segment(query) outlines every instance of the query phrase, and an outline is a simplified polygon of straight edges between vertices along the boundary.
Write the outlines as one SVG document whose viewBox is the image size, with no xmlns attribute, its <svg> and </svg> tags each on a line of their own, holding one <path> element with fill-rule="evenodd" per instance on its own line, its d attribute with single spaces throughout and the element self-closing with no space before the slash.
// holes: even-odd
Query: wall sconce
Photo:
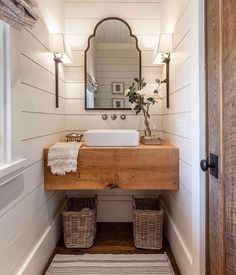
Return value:
<svg viewBox="0 0 236 275">
<path fill-rule="evenodd" d="M 55 86 L 56 104 L 56 108 L 60 107 L 59 106 L 59 63 L 67 64 L 72 63 L 72 51 L 69 44 L 62 33 L 55 33 L 50 35 L 50 50 L 53 54 L 54 52 L 55 70 Z"/>
<path fill-rule="evenodd" d="M 153 64 L 161 64 L 165 63 L 166 65 L 166 79 L 161 83 L 166 83 L 166 100 L 167 108 L 169 108 L 169 72 L 170 54 L 173 49 L 172 34 L 160 34 L 159 39 L 158 45 L 154 53 L 154 54 Z"/>
</svg>

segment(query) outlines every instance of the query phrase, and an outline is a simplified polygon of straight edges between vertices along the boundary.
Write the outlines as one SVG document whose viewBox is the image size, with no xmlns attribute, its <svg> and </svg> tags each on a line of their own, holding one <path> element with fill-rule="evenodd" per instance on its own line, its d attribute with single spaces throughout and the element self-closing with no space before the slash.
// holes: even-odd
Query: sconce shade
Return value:
<svg viewBox="0 0 236 275">
<path fill-rule="evenodd" d="M 159 36 L 159 40 L 156 48 L 154 52 L 153 60 L 153 64 L 161 64 L 163 60 L 163 56 L 165 56 L 165 54 L 168 54 L 172 52 L 173 48 L 172 34 L 160 34 Z"/>
<path fill-rule="evenodd" d="M 72 51 L 70 46 L 68 42 L 62 33 L 55 33 L 50 35 L 50 51 L 54 53 L 56 57 L 60 59 L 61 62 L 65 64 L 70 63 L 72 63 Z"/>
</svg>

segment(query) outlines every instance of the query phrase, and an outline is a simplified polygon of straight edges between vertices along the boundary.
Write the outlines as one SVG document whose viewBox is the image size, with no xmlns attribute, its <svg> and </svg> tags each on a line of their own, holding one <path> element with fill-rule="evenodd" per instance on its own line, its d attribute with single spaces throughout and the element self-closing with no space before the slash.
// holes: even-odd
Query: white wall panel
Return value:
<svg viewBox="0 0 236 275">
<path fill-rule="evenodd" d="M 19 203 L 12 209 L 2 216 L 0 222 L 0 230 L 6 234 L 1 234 L 0 239 L 0 247 L 2 248 L 6 247 L 9 242 L 18 234 L 19 228 L 23 228 L 26 223 L 31 219 L 38 210 L 55 192 L 51 192 L 43 193 L 44 186 L 41 182 L 41 185 L 33 192 L 23 200 Z M 23 213 L 19 216 L 18 213 Z"/>
<path fill-rule="evenodd" d="M 58 212 L 59 208 L 61 204 L 61 199 L 56 193 L 48 202 L 44 204 L 34 217 L 27 223 L 23 229 L 19 231 L 17 235 L 13 240 L 0 255 L 1 275 L 12 274 L 13 271 L 17 264 L 23 257 L 31 247 L 40 234 L 46 226 L 50 223 L 50 219 L 54 217 Z M 14 259 L 14 261 L 11 260 Z"/>
<path fill-rule="evenodd" d="M 200 232 L 200 227 L 196 229 L 197 222 L 193 214 L 200 205 L 195 199 L 198 195 L 193 193 L 193 189 L 198 190 L 200 184 L 194 176 L 195 171 L 199 170 L 199 164 L 194 162 L 196 153 L 197 144 L 193 141 L 198 139 L 193 133 L 198 133 L 199 129 L 196 128 L 195 119 L 200 114 L 194 111 L 199 91 L 195 87 L 199 81 L 198 76 L 198 69 L 195 64 L 199 51 L 199 46 L 193 38 L 199 35 L 198 30 L 194 33 L 193 29 L 198 23 L 195 15 L 199 12 L 194 4 L 199 1 L 179 0 L 175 1 L 167 0 L 162 2 L 162 32 L 173 32 L 173 38 L 174 50 L 171 55 L 170 70 L 170 109 L 165 109 L 165 100 L 161 104 L 163 123 L 163 137 L 180 148 L 180 179 L 181 183 L 179 192 L 163 192 L 167 213 L 166 233 L 182 275 L 194 274 L 200 275 L 198 267 L 196 269 L 198 259 L 195 257 L 197 249 L 196 246 Z"/>
<path fill-rule="evenodd" d="M 95 19 L 91 18 L 87 19 L 81 19 L 75 18 L 77 19 L 65 19 L 65 28 L 66 34 L 71 35 L 92 35 L 95 27 L 100 20 L 101 19 Z M 125 21 L 129 24 L 131 28 L 134 35 L 156 35 L 160 33 L 160 20 L 158 19 L 126 19 Z"/>
<path fill-rule="evenodd" d="M 22 112 L 22 114 L 23 120 L 25 124 L 24 131 L 22 134 L 22 140 L 24 140 L 47 135 L 63 131 L 65 127 L 64 122 L 64 116 L 60 114 L 34 113 L 30 113 Z"/>
<path fill-rule="evenodd" d="M 68 82 L 66 84 L 66 91 L 67 91 L 66 95 L 67 99 L 75 98 L 76 99 L 84 99 L 85 95 L 85 90 L 84 79 L 83 82 L 72 83 Z"/>
<path fill-rule="evenodd" d="M 27 268 L 27 263 L 24 262 L 24 258 L 37 244 L 44 233 L 44 230 L 49 227 L 57 213 L 64 197 L 64 193 L 45 192 L 43 183 L 44 179 L 42 158 L 43 154 L 43 148 L 59 140 L 63 133 L 59 133 L 65 130 L 64 118 L 65 106 L 65 100 L 63 97 L 66 85 L 64 81 L 64 77 L 63 66 L 60 65 L 60 102 L 61 104 L 59 109 L 55 109 L 55 79 L 53 55 L 48 51 L 49 32 L 50 26 L 45 24 L 41 18 L 33 29 L 23 29 L 21 32 L 11 29 L 11 40 L 12 44 L 11 51 L 12 87 L 12 112 L 13 124 L 14 144 L 21 144 L 17 157 L 26 158 L 26 161 L 24 173 L 1 188 L 0 193 L 1 198 L 0 207 L 0 275 L 18 274 L 15 270 L 16 266 L 20 268 L 23 263 Z M 59 26 L 58 31 L 64 23 L 64 15 L 62 16 L 63 9 L 59 8 L 65 4 L 61 1 L 39 1 L 39 14 L 43 19 L 43 13 L 50 20 Z M 42 274 L 42 268 L 39 263 L 46 262 L 54 247 L 47 247 L 50 249 L 46 253 L 40 254 L 36 253 L 32 259 L 35 264 L 35 268 L 33 274 Z M 59 236 L 60 228 L 57 222 L 58 230 L 54 230 L 59 233 L 54 236 L 50 234 L 47 240 L 50 243 L 56 242 Z M 60 18 L 61 22 L 57 22 Z"/>
<path fill-rule="evenodd" d="M 60 140 L 63 140 L 64 136 L 64 130 L 63 132 L 55 133 L 48 135 L 33 138 L 33 137 L 28 139 L 21 142 L 22 146 L 22 150 L 25 158 L 26 158 L 26 162 L 25 166 L 27 167 L 33 164 L 42 160 L 43 158 L 43 152 L 42 148 L 47 148 L 55 143 Z"/>
<path fill-rule="evenodd" d="M 122 5 L 119 3 L 103 3 L 101 2 L 97 4 L 96 3 L 92 3 L 86 2 L 88 3 L 65 3 L 65 19 L 72 18 L 72 19 L 79 18 L 99 18 L 104 19 L 102 18 L 113 16 L 122 18 L 126 19 L 139 18 L 145 18 L 152 19 L 160 18 L 160 3 L 150 3 L 146 4 L 145 2 L 135 3 L 135 9 L 133 3 L 127 2 L 122 3 Z"/>
<path fill-rule="evenodd" d="M 41 90 L 22 83 L 21 85 L 22 95 L 24 99 L 22 103 L 22 111 L 25 112 L 34 112 L 47 113 L 64 114 L 65 106 L 65 98 L 61 97 L 59 99 L 59 108 L 55 108 L 55 94 L 44 91 Z"/>
<path fill-rule="evenodd" d="M 144 127 L 143 116 L 139 115 L 140 116 L 128 115 L 126 116 L 126 120 L 121 120 L 118 115 L 118 118 L 114 121 L 113 122 L 110 118 L 106 121 L 102 120 L 102 116 L 97 114 L 92 115 L 90 114 L 83 114 L 85 115 L 79 114 L 81 115 L 67 115 L 66 118 L 66 122 L 67 130 L 76 130 L 83 131 L 91 129 L 129 129 L 144 130 Z M 157 115 L 153 115 L 150 121 L 150 125 L 156 124 L 157 129 L 162 129 L 162 122 L 161 117 Z M 122 114 L 121 112 L 114 112 L 117 114 Z"/>
</svg>

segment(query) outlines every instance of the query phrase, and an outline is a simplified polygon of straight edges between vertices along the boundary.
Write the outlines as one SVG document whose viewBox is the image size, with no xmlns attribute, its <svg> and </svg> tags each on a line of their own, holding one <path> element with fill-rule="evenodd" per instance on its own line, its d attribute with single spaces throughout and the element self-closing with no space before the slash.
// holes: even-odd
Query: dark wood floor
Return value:
<svg viewBox="0 0 236 275">
<path fill-rule="evenodd" d="M 92 248 L 86 249 L 67 249 L 64 245 L 63 238 L 60 239 L 55 249 L 53 254 L 48 263 L 45 269 L 49 266 L 55 254 L 70 254 L 75 255 L 88 253 L 93 254 L 104 254 L 108 253 L 113 254 L 146 254 L 161 253 L 166 252 L 170 259 L 173 268 L 176 275 L 180 275 L 180 273 L 172 252 L 168 243 L 165 237 L 163 241 L 163 246 L 162 250 L 158 251 L 139 249 L 135 248 L 133 242 L 133 234 L 132 223 L 98 223 L 96 239 L 94 244 Z"/>
</svg>

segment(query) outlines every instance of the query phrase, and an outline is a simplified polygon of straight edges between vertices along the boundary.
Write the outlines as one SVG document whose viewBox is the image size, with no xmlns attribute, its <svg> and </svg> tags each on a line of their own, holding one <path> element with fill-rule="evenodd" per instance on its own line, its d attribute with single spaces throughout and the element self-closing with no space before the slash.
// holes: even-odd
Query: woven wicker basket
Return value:
<svg viewBox="0 0 236 275">
<path fill-rule="evenodd" d="M 163 218 L 164 210 L 162 209 L 160 200 L 157 198 L 133 198 L 133 225 L 134 243 L 137 248 L 140 248 L 154 250 L 160 250 L 162 247 L 162 240 Z"/>
<path fill-rule="evenodd" d="M 96 233 L 97 208 L 97 197 L 84 198 L 78 197 L 72 197 L 67 199 L 65 208 L 62 213 L 63 219 L 64 241 L 66 248 L 88 248 L 92 246 L 94 242 Z"/>
<path fill-rule="evenodd" d="M 64 139 L 65 142 L 80 142 L 83 136 L 84 135 L 74 133 L 70 133 L 66 135 Z"/>
</svg>

